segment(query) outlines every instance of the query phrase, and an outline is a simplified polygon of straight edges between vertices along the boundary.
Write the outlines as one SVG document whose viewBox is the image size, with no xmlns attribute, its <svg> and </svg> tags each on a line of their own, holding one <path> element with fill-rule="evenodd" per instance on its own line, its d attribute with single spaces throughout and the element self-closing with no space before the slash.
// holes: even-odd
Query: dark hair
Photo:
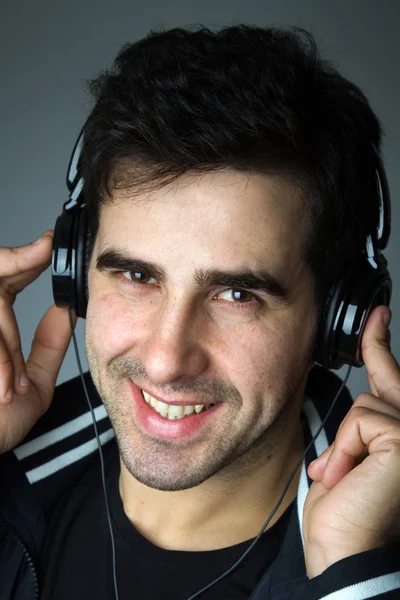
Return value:
<svg viewBox="0 0 400 600">
<path fill-rule="evenodd" d="M 379 223 L 379 208 L 376 201 L 375 160 L 372 144 L 380 151 L 382 130 L 379 121 L 361 90 L 338 73 L 331 63 L 321 58 L 312 35 L 301 28 L 280 29 L 241 25 L 224 28 L 216 33 L 205 27 L 153 31 L 145 38 L 122 48 L 110 69 L 87 83 L 96 103 L 86 123 L 81 161 L 92 241 L 98 232 L 99 202 L 111 202 L 114 188 L 131 188 L 132 194 L 155 190 L 188 172 L 198 174 L 230 168 L 249 174 L 260 173 L 284 178 L 296 184 L 301 192 L 310 227 L 304 242 L 304 258 L 315 277 L 316 300 L 319 305 L 344 262 L 350 262 L 364 249 L 366 236 Z"/>
</svg>

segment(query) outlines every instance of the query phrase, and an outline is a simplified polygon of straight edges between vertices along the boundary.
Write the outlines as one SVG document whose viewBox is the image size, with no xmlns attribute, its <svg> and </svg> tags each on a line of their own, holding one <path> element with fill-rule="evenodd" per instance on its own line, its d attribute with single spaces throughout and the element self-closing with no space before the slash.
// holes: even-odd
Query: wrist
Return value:
<svg viewBox="0 0 400 600">
<path fill-rule="evenodd" d="M 320 575 L 333 564 L 339 561 L 349 557 L 375 548 L 369 547 L 356 548 L 346 547 L 337 547 L 317 545 L 305 545 L 305 559 L 307 575 L 310 580 Z"/>
</svg>

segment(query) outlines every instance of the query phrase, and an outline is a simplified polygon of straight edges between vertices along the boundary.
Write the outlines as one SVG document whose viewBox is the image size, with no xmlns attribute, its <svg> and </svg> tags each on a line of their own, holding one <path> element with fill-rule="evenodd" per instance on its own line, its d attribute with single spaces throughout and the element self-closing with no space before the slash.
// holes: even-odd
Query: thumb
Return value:
<svg viewBox="0 0 400 600">
<path fill-rule="evenodd" d="M 31 349 L 26 365 L 28 377 L 37 388 L 41 397 L 45 403 L 44 410 L 46 410 L 50 404 L 52 399 L 58 375 L 60 369 L 69 345 L 72 335 L 68 313 L 69 309 L 65 308 L 59 308 L 53 305 L 42 318 L 36 330 Z M 75 328 L 77 320 L 74 310 L 72 309 L 72 319 L 73 327 Z"/>
<path fill-rule="evenodd" d="M 390 309 L 385 306 L 377 306 L 371 313 L 365 327 L 362 339 L 362 354 L 372 394 L 378 397 L 383 397 L 390 387 L 394 385 L 398 388 L 399 366 L 396 359 L 393 355 L 390 348 L 390 333 L 387 325 L 385 325 L 383 318 L 386 312 L 391 315 Z"/>
</svg>

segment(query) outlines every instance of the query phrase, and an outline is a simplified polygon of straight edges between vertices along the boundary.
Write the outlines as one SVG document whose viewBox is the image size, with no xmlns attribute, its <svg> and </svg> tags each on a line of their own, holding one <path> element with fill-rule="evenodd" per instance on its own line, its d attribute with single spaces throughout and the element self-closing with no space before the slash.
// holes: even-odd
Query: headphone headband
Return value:
<svg viewBox="0 0 400 600">
<path fill-rule="evenodd" d="M 377 250 L 383 250 L 387 245 L 391 231 L 391 210 L 390 191 L 381 155 L 373 143 L 372 146 L 376 162 L 376 181 L 379 204 L 379 222 L 377 226 L 377 234 L 376 236 Z M 76 140 L 69 162 L 66 178 L 67 187 L 70 193 L 69 199 L 64 205 L 64 209 L 68 210 L 77 203 L 85 204 L 84 199 L 80 197 L 83 189 L 84 181 L 83 177 L 79 174 L 79 161 L 83 145 L 85 127 L 83 127 L 80 132 Z M 374 237 L 370 236 L 371 243 Z M 371 250 L 366 251 L 370 254 Z"/>
<path fill-rule="evenodd" d="M 79 178 L 80 178 L 79 171 L 79 161 L 83 145 L 84 135 L 84 126 L 80 132 L 78 137 L 76 140 L 70 159 L 67 172 L 66 179 L 67 187 L 71 194 L 75 188 Z"/>
<path fill-rule="evenodd" d="M 384 250 L 387 246 L 391 231 L 391 209 L 390 192 L 386 174 L 381 156 L 375 145 L 372 145 L 374 151 L 376 162 L 376 172 L 377 188 L 379 204 L 379 223 L 377 229 L 377 245 L 379 250 Z"/>
</svg>

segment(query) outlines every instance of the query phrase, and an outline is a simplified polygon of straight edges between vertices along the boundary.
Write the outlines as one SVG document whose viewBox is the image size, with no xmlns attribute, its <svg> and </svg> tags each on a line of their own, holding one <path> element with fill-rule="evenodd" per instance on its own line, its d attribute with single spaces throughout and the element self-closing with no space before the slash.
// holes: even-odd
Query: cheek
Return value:
<svg viewBox="0 0 400 600">
<path fill-rule="evenodd" d="M 240 390 L 247 393 L 252 389 L 257 395 L 260 390 L 273 390 L 282 378 L 282 372 L 286 371 L 291 360 L 289 349 L 292 350 L 288 337 L 283 332 L 283 328 L 276 327 L 265 327 L 263 328 L 251 328 L 247 330 L 240 336 L 232 334 L 228 342 L 223 344 L 225 351 L 225 364 L 229 366 L 229 371 L 231 375 L 233 384 Z"/>
<path fill-rule="evenodd" d="M 140 330 L 141 325 L 138 318 L 135 318 L 135 311 L 125 309 L 123 305 L 120 296 L 115 294 L 111 294 L 98 298 L 89 300 L 86 328 L 86 337 L 88 345 L 95 350 L 97 355 L 103 360 L 109 360 L 125 353 L 135 342 L 135 334 L 137 335 Z"/>
<path fill-rule="evenodd" d="M 232 382 L 241 393 L 243 397 L 263 398 L 268 397 L 272 398 L 276 397 L 296 383 L 306 369 L 306 354 L 308 342 L 302 328 L 298 326 L 296 321 L 286 318 L 266 327 L 246 331 L 246 335 L 240 336 L 231 339 L 231 344 L 230 358 L 235 360 L 231 363 L 230 370 L 232 377 Z M 304 322 L 306 327 L 306 318 Z"/>
</svg>

